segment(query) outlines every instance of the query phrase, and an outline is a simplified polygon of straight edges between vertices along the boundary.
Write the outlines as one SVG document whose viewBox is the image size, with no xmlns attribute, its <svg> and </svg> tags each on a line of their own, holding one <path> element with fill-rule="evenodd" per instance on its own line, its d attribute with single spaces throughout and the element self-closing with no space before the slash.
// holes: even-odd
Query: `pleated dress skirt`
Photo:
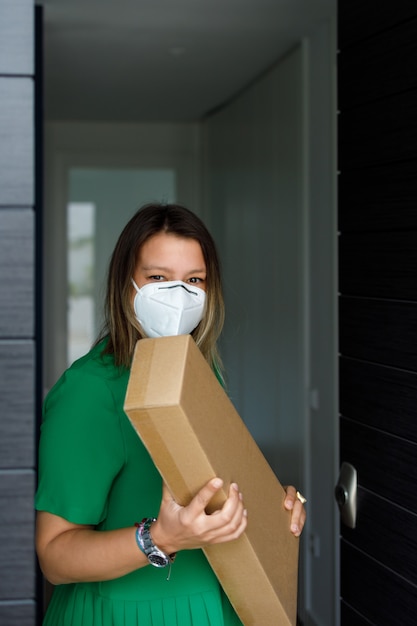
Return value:
<svg viewBox="0 0 417 626">
<path fill-rule="evenodd" d="M 44 626 L 243 626 L 200 550 L 179 552 L 168 581 L 166 571 L 148 566 L 119 579 L 101 582 L 68 584 L 55 587 L 44 621 Z"/>
<path fill-rule="evenodd" d="M 47 612 L 44 622 L 44 626 L 233 626 L 241 624 L 226 600 L 214 592 L 206 592 L 157 600 L 136 602 L 110 599 L 96 595 L 82 585 L 64 585 L 55 589 L 53 598 Z"/>
</svg>

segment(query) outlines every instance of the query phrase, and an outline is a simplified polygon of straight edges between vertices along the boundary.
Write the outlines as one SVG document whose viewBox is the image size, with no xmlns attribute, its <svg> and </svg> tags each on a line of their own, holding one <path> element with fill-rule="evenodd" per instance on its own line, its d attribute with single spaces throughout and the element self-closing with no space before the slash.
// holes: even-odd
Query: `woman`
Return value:
<svg viewBox="0 0 417 626">
<path fill-rule="evenodd" d="M 223 305 L 218 258 L 213 240 L 201 220 L 185 208 L 175 205 L 150 205 L 137 212 L 124 229 L 116 245 L 109 268 L 105 328 L 92 350 L 68 369 L 45 399 L 39 459 L 39 483 L 36 497 L 37 521 L 37 552 L 44 576 L 56 586 L 43 624 L 57 626 L 175 626 L 232 626 L 241 624 L 220 587 L 200 548 L 237 539 L 244 531 L 248 520 L 243 498 L 236 484 L 230 486 L 228 498 L 221 510 L 211 515 L 205 513 L 206 505 L 222 484 L 221 477 L 212 478 L 186 507 L 178 506 L 161 482 L 160 476 L 123 411 L 123 406 L 132 355 L 136 342 L 140 337 L 190 333 L 221 381 L 221 364 L 216 345 L 223 323 Z M 305 519 L 305 511 L 293 487 L 288 487 L 284 506 L 292 511 L 291 530 L 297 536 L 301 533 Z M 156 558 L 158 567 L 148 566 Z"/>
</svg>

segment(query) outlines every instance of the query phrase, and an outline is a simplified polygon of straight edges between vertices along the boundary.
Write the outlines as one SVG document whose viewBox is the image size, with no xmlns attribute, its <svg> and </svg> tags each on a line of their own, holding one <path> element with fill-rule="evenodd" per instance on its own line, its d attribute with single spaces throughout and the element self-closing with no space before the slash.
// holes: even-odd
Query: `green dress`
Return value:
<svg viewBox="0 0 417 626">
<path fill-rule="evenodd" d="M 39 481 L 35 504 L 37 510 L 47 511 L 75 523 L 95 525 L 97 532 L 131 526 L 145 517 L 157 517 L 161 499 L 161 479 L 150 457 L 123 410 L 124 401 L 129 374 L 128 370 L 115 367 L 113 356 L 101 354 L 102 346 L 96 346 L 89 354 L 75 362 L 63 375 L 45 399 L 39 454 Z M 56 586 L 44 620 L 44 626 L 241 626 L 240 622 L 224 593 L 201 550 L 191 550 L 178 553 L 168 581 L 167 570 L 146 566 L 118 579 L 102 582 L 69 584 Z"/>
</svg>

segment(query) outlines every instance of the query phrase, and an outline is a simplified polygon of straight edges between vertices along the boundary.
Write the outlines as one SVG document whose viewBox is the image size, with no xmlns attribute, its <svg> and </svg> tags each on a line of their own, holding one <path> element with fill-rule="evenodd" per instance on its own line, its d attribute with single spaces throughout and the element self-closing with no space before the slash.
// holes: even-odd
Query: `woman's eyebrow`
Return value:
<svg viewBox="0 0 417 626">
<path fill-rule="evenodd" d="M 160 271 L 170 271 L 170 268 L 156 265 L 151 265 L 149 266 L 141 266 L 141 269 L 145 271 L 157 270 Z"/>
<path fill-rule="evenodd" d="M 155 265 L 150 265 L 152 266 L 141 266 L 141 269 L 145 271 L 160 271 L 167 272 L 172 271 L 172 268 Z M 206 273 L 206 268 L 202 268 L 192 269 L 188 271 L 187 270 L 187 274 L 198 273 Z"/>
</svg>

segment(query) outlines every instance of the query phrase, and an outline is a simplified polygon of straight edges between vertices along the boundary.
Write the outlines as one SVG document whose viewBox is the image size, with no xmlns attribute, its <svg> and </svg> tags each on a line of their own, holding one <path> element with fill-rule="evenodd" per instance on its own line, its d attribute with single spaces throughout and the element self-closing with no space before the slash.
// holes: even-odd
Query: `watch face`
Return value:
<svg viewBox="0 0 417 626">
<path fill-rule="evenodd" d="M 168 562 L 167 558 L 163 556 L 156 553 L 152 553 L 148 555 L 148 559 L 150 563 L 156 567 L 158 567 L 162 568 L 167 566 Z"/>
</svg>

